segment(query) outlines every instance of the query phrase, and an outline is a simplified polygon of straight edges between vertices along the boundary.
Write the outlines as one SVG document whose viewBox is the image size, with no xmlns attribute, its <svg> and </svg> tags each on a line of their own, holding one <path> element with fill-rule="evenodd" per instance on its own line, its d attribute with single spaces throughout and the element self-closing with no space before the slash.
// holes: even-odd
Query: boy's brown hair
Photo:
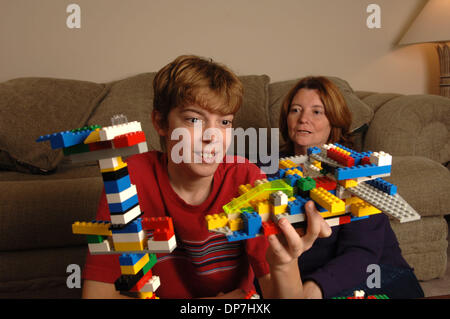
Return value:
<svg viewBox="0 0 450 319">
<path fill-rule="evenodd" d="M 156 75 L 153 81 L 154 96 L 153 105 L 153 110 L 158 112 L 159 116 L 159 123 L 162 127 L 166 127 L 169 112 L 174 108 L 180 106 L 186 106 L 190 104 L 196 104 L 211 112 L 219 113 L 223 115 L 234 114 L 238 111 L 242 103 L 243 95 L 243 85 L 237 76 L 227 67 L 223 65 L 201 57 L 193 55 L 181 55 L 172 62 L 163 67 Z M 208 94 L 213 93 L 214 97 L 219 99 L 222 103 L 209 103 Z M 164 138 L 162 136 L 160 141 L 162 149 L 165 148 Z"/>
<path fill-rule="evenodd" d="M 282 150 L 292 153 L 294 149 L 293 141 L 290 140 L 288 132 L 287 117 L 289 113 L 291 104 L 293 99 L 299 90 L 303 88 L 307 89 L 316 90 L 324 106 L 326 115 L 330 123 L 331 131 L 327 143 L 339 143 L 352 148 L 352 136 L 350 131 L 350 127 L 352 122 L 352 116 L 343 96 L 339 89 L 335 84 L 325 77 L 321 76 L 309 76 L 299 80 L 293 88 L 289 91 L 282 104 L 279 121 L 279 128 L 285 143 L 282 147 Z"/>
</svg>

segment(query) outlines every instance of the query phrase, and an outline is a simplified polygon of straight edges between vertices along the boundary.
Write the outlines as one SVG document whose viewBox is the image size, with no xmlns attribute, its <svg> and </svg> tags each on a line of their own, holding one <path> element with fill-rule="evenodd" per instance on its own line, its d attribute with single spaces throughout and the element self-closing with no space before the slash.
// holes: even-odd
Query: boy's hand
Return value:
<svg viewBox="0 0 450 319">
<path fill-rule="evenodd" d="M 280 236 L 272 235 L 268 237 L 269 244 L 269 248 L 267 251 L 267 260 L 272 270 L 282 270 L 287 267 L 289 267 L 294 261 L 297 265 L 297 258 L 304 252 L 311 248 L 314 242 L 318 237 L 321 238 L 329 237 L 331 234 L 331 229 L 316 209 L 313 202 L 310 201 L 305 204 L 306 215 L 308 224 L 305 234 L 303 229 L 294 229 L 287 219 L 283 218 L 279 221 L 278 225 L 282 232 Z"/>
</svg>

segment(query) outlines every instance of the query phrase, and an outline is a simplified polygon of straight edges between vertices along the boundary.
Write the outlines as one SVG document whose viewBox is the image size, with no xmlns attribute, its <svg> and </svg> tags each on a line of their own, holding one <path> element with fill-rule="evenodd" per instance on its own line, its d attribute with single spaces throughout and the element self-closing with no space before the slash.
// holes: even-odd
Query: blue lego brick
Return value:
<svg viewBox="0 0 450 319">
<path fill-rule="evenodd" d="M 252 237 L 253 237 L 261 231 L 262 223 L 261 217 L 258 213 L 254 212 L 245 212 L 240 216 L 242 216 L 244 225 L 244 230 L 246 234 Z"/>
<path fill-rule="evenodd" d="M 65 131 L 41 136 L 36 140 L 37 142 L 46 141 L 50 141 L 52 149 L 56 149 L 68 147 L 83 143 L 86 138 L 88 137 L 92 130 L 83 130 L 79 131 Z"/>
<path fill-rule="evenodd" d="M 234 231 L 233 234 L 229 235 L 226 236 L 227 240 L 230 242 L 242 240 L 253 238 L 256 236 L 250 236 L 243 231 Z"/>
<path fill-rule="evenodd" d="M 358 217 L 351 215 L 351 222 L 360 220 L 367 219 L 370 217 L 369 215 L 360 217 Z"/>
<path fill-rule="evenodd" d="M 140 218 L 138 218 L 128 223 L 125 227 L 119 228 L 112 228 L 111 230 L 112 234 L 134 233 L 138 233 L 143 230 L 142 225 L 142 219 Z"/>
<path fill-rule="evenodd" d="M 132 266 L 134 265 L 146 255 L 144 254 L 122 254 L 119 258 L 119 262 L 121 266 Z"/>
<path fill-rule="evenodd" d="M 307 149 L 307 155 L 315 154 L 319 153 L 319 154 L 321 153 L 321 149 L 317 147 L 311 147 Z"/>
<path fill-rule="evenodd" d="M 290 186 L 292 187 L 296 186 L 297 181 L 302 178 L 300 175 L 296 174 L 292 175 L 287 175 L 283 178 L 286 183 Z"/>
<path fill-rule="evenodd" d="M 377 179 L 366 181 L 366 183 L 390 195 L 395 195 L 397 192 L 397 186 L 386 181 L 380 178 L 377 178 Z"/>
<path fill-rule="evenodd" d="M 137 194 L 122 202 L 120 203 L 116 203 L 108 204 L 110 212 L 113 213 L 125 212 L 126 211 L 130 208 L 134 206 L 138 203 L 138 198 Z"/>
<path fill-rule="evenodd" d="M 391 171 L 391 165 L 381 166 L 377 166 L 373 164 L 368 164 L 366 165 L 360 165 L 351 167 L 339 168 L 335 169 L 335 176 L 336 180 L 342 180 L 368 176 L 390 173 Z"/>
<path fill-rule="evenodd" d="M 119 179 L 111 181 L 105 181 L 104 183 L 105 191 L 107 194 L 111 194 L 118 193 L 130 187 L 131 185 L 129 175 L 127 175 Z"/>
</svg>

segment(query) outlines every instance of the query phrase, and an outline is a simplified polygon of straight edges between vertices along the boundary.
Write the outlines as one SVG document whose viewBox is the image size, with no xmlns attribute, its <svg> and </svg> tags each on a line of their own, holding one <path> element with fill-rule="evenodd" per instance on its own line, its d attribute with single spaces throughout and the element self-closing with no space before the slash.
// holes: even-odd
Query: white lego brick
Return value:
<svg viewBox="0 0 450 319">
<path fill-rule="evenodd" d="M 392 156 L 389 154 L 382 151 L 378 152 L 373 152 L 370 156 L 370 163 L 375 165 L 380 166 L 392 165 Z"/>
<path fill-rule="evenodd" d="M 118 136 L 128 133 L 136 132 L 138 131 L 142 131 L 141 123 L 136 121 L 132 121 L 127 123 L 114 125 L 101 128 L 99 132 L 99 136 L 101 141 L 106 141 L 111 140 Z"/>
<path fill-rule="evenodd" d="M 331 218 L 325 219 L 325 220 L 330 227 L 332 227 L 340 225 L 340 216 L 338 217 Z"/>
<path fill-rule="evenodd" d="M 111 247 L 110 243 L 108 239 L 106 239 L 101 243 L 89 243 L 88 246 L 89 252 L 94 255 L 95 254 L 103 254 L 109 252 L 111 252 Z"/>
<path fill-rule="evenodd" d="M 126 224 L 141 214 L 140 206 L 138 205 L 136 206 L 125 213 L 123 214 L 112 214 L 110 215 L 112 224 Z"/>
<path fill-rule="evenodd" d="M 99 161 L 99 166 L 101 170 L 107 169 L 111 169 L 116 167 L 120 165 L 122 161 L 121 157 L 111 157 L 113 158 L 101 159 Z"/>
<path fill-rule="evenodd" d="M 112 236 L 114 242 L 140 242 L 144 240 L 146 236 L 144 230 L 139 231 L 141 232 L 133 233 L 113 233 Z"/>
<path fill-rule="evenodd" d="M 160 285 L 160 280 L 159 276 L 152 276 L 152 277 L 140 290 L 140 292 L 156 292 L 156 291 Z"/>
<path fill-rule="evenodd" d="M 148 247 L 146 248 L 153 253 L 171 253 L 176 247 L 176 239 L 174 234 L 168 241 L 154 241 L 153 238 L 150 238 L 147 243 Z"/>
<path fill-rule="evenodd" d="M 363 297 L 365 296 L 365 292 L 362 290 L 355 290 L 354 293 L 354 297 Z"/>
<path fill-rule="evenodd" d="M 270 195 L 269 199 L 273 206 L 277 206 L 286 205 L 288 204 L 288 197 L 284 192 L 280 191 L 276 191 L 276 192 L 270 194 Z"/>
<path fill-rule="evenodd" d="M 305 214 L 297 214 L 291 215 L 287 213 L 283 213 L 281 214 L 273 215 L 272 219 L 276 224 L 282 218 L 286 218 L 291 224 L 305 221 Z"/>
<path fill-rule="evenodd" d="M 117 203 L 121 203 L 136 195 L 137 195 L 136 185 L 130 185 L 132 186 L 119 193 L 107 194 L 106 193 L 107 201 L 110 204 Z"/>
</svg>

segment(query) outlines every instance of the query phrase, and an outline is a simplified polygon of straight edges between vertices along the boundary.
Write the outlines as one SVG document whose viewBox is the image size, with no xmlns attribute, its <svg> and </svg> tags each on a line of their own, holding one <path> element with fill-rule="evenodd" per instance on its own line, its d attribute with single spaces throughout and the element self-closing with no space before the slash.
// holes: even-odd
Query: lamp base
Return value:
<svg viewBox="0 0 450 319">
<path fill-rule="evenodd" d="M 445 43 L 441 43 L 443 44 L 438 44 L 436 48 L 439 56 L 440 64 L 440 95 L 450 98 L 450 51 L 449 46 Z"/>
</svg>

